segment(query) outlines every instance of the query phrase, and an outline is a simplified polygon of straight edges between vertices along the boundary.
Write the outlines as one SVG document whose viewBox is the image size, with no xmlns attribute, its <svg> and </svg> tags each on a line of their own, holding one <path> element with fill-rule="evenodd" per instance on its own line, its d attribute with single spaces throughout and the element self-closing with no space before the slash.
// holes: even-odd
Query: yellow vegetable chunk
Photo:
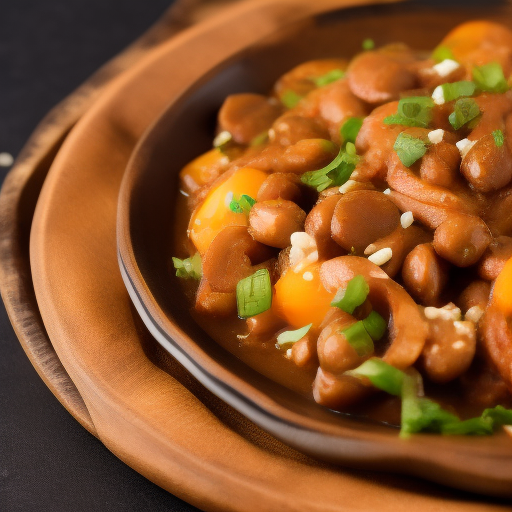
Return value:
<svg viewBox="0 0 512 512">
<path fill-rule="evenodd" d="M 506 262 L 504 267 L 496 279 L 493 291 L 493 300 L 500 310 L 508 317 L 512 317 L 512 258 Z"/>
<path fill-rule="evenodd" d="M 320 269 L 321 263 L 314 263 L 295 273 L 292 269 L 288 269 L 280 278 L 275 285 L 275 293 L 273 298 L 272 309 L 274 313 L 295 328 L 299 328 L 310 323 L 315 327 L 319 326 L 330 308 L 330 304 L 336 294 L 326 291 L 320 279 Z"/>
<path fill-rule="evenodd" d="M 256 198 L 259 189 L 267 177 L 267 174 L 259 170 L 246 167 L 237 170 L 226 179 L 222 181 L 210 191 L 203 202 L 193 214 L 189 226 L 189 237 L 201 255 L 205 253 L 215 236 L 223 229 L 228 226 L 247 226 L 249 221 L 245 213 L 233 213 L 228 206 L 232 198 L 239 199 L 243 194 Z"/>
<path fill-rule="evenodd" d="M 210 183 L 218 177 L 222 169 L 229 164 L 229 158 L 220 151 L 218 148 L 210 150 L 196 158 L 185 166 L 180 173 L 180 178 L 183 187 L 187 192 L 194 193 L 206 184 Z"/>
</svg>

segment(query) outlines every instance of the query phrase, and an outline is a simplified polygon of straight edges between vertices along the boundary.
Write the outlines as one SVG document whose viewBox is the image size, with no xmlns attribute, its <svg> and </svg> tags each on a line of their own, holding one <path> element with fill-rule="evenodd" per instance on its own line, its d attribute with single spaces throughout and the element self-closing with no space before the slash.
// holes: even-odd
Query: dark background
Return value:
<svg viewBox="0 0 512 512">
<path fill-rule="evenodd" d="M 0 303 L 0 511 L 5 512 L 70 512 L 193 511 L 197 510 L 153 484 L 120 461 L 75 421 L 46 387 L 31 365 L 19 343 L 7 317 L 4 307 Z M 144 32 L 172 4 L 173 0 L 16 0 L 1 3 L 0 22 L 0 152 L 7 152 L 16 157 L 37 124 L 48 111 L 89 77 L 94 71 Z M 10 169 L 0 166 L 0 181 Z"/>
</svg>

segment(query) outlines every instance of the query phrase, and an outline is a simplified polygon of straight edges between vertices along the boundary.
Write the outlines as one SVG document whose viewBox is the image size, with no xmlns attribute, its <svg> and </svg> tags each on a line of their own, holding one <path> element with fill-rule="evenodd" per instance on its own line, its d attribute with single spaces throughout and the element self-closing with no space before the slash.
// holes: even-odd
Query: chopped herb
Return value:
<svg viewBox="0 0 512 512">
<path fill-rule="evenodd" d="M 213 142 L 213 146 L 218 149 L 223 153 L 233 144 L 233 139 L 231 133 L 228 131 L 222 131 L 215 137 Z"/>
<path fill-rule="evenodd" d="M 251 146 L 253 147 L 262 145 L 267 142 L 268 138 L 269 138 L 268 131 L 265 131 L 256 136 L 251 140 L 250 145 Z"/>
<path fill-rule="evenodd" d="M 387 323 L 384 319 L 380 314 L 373 310 L 363 321 L 364 326 L 369 335 L 370 335 L 375 342 L 381 339 L 387 329 Z"/>
<path fill-rule="evenodd" d="M 229 205 L 230 210 L 235 213 L 243 213 L 248 214 L 253 206 L 256 202 L 253 198 L 249 196 L 244 194 L 238 200 L 233 198 Z"/>
<path fill-rule="evenodd" d="M 492 134 L 495 141 L 496 146 L 498 147 L 502 147 L 504 143 L 504 135 L 502 131 L 503 130 L 497 130 L 493 131 Z"/>
<path fill-rule="evenodd" d="M 313 324 L 311 323 L 296 330 L 289 331 L 285 331 L 278 335 L 277 340 L 277 346 L 281 347 L 287 344 L 294 343 L 298 341 L 304 337 L 309 331 Z"/>
<path fill-rule="evenodd" d="M 374 352 L 373 340 L 367 332 L 362 321 L 358 321 L 348 328 L 341 331 L 350 345 L 354 348 L 359 357 L 366 357 Z"/>
<path fill-rule="evenodd" d="M 190 257 L 182 260 L 173 256 L 172 260 L 176 271 L 176 276 L 180 278 L 189 278 L 198 280 L 201 279 L 202 273 L 201 257 L 199 253 L 197 253 Z"/>
<path fill-rule="evenodd" d="M 494 62 L 480 66 L 475 66 L 472 71 L 473 80 L 481 91 L 494 93 L 504 93 L 509 89 L 507 81 L 504 75 L 503 70 L 500 64 L 495 62 Z"/>
<path fill-rule="evenodd" d="M 401 161 L 406 167 L 410 167 L 413 164 L 425 154 L 427 150 L 427 146 L 425 142 L 420 139 L 406 133 L 402 132 L 398 135 L 393 147 Z"/>
<path fill-rule="evenodd" d="M 342 146 L 338 154 L 331 163 L 319 170 L 306 172 L 301 177 L 301 182 L 313 188 L 319 192 L 331 186 L 341 186 L 349 179 L 359 159 L 356 153 L 354 144 L 348 142 L 345 147 Z"/>
<path fill-rule="evenodd" d="M 452 53 L 451 49 L 444 45 L 438 45 L 440 46 L 436 47 L 432 54 L 432 58 L 437 62 L 441 62 L 447 59 L 454 60 L 454 61 L 458 60 L 454 57 L 453 51 Z"/>
<path fill-rule="evenodd" d="M 288 90 L 283 93 L 283 94 L 281 98 L 281 102 L 283 103 L 286 108 L 291 109 L 295 107 L 300 101 L 303 97 L 301 96 L 292 90 Z"/>
<path fill-rule="evenodd" d="M 452 127 L 456 130 L 460 129 L 463 126 L 477 118 L 480 114 L 480 110 L 477 103 L 473 99 L 469 98 L 461 98 L 456 101 L 454 108 L 454 110 L 449 117 L 449 121 Z"/>
<path fill-rule="evenodd" d="M 272 297 L 272 291 L 269 271 L 266 269 L 260 269 L 250 276 L 239 281 L 236 289 L 236 293 L 238 316 L 241 318 L 248 318 L 254 316 L 267 310 L 271 307 Z"/>
<path fill-rule="evenodd" d="M 367 38 L 363 40 L 362 45 L 363 50 L 371 50 L 375 48 L 375 44 L 372 38 Z"/>
<path fill-rule="evenodd" d="M 402 385 L 405 374 L 400 370 L 392 366 L 378 358 L 371 358 L 355 369 L 345 373 L 354 377 L 363 377 L 369 379 L 372 384 L 377 388 L 395 396 L 400 396 L 402 392 Z"/>
<path fill-rule="evenodd" d="M 446 102 L 451 101 L 457 99 L 461 97 L 467 97 L 471 96 L 475 93 L 476 89 L 476 84 L 471 81 L 457 81 L 459 82 L 448 83 L 442 84 L 443 95 Z"/>
<path fill-rule="evenodd" d="M 364 118 L 360 117 L 349 117 L 343 124 L 340 131 L 342 139 L 344 143 L 350 142 L 355 143 L 358 134 L 363 123 Z"/>
<path fill-rule="evenodd" d="M 333 69 L 325 74 L 317 77 L 311 78 L 317 87 L 322 87 L 345 77 L 345 73 L 342 69 Z"/>
<path fill-rule="evenodd" d="M 463 421 L 459 421 L 449 422 L 441 426 L 441 433 L 447 435 L 492 435 L 494 428 L 492 420 L 481 417 L 476 417 Z"/>
<path fill-rule="evenodd" d="M 496 426 L 507 425 L 512 425 L 512 410 L 507 409 L 500 405 L 492 408 L 485 409 L 482 414 L 481 417 L 485 419 L 491 419 Z"/>
<path fill-rule="evenodd" d="M 345 288 L 340 288 L 331 302 L 331 306 L 336 307 L 350 314 L 352 314 L 356 308 L 364 303 L 369 292 L 369 286 L 365 279 L 362 275 L 357 275 L 348 282 Z"/>
<path fill-rule="evenodd" d="M 422 127 L 427 128 L 432 118 L 432 109 L 434 105 L 434 102 L 432 98 L 424 96 L 418 96 L 416 97 L 412 97 L 402 98 L 399 102 L 397 112 L 398 113 L 387 117 L 383 120 L 384 124 L 396 124 L 414 127 Z"/>
</svg>

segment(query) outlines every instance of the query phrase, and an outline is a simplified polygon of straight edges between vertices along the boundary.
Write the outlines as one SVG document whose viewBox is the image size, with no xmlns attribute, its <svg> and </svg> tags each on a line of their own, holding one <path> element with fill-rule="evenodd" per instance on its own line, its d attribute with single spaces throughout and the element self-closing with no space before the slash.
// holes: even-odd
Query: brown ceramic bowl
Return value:
<svg viewBox="0 0 512 512">
<path fill-rule="evenodd" d="M 140 142 L 132 157 L 123 182 L 119 200 L 118 219 L 118 254 L 122 275 L 135 307 L 157 341 L 204 385 L 255 423 L 286 443 L 317 458 L 353 467 L 412 474 L 450 486 L 491 495 L 512 496 L 512 442 L 502 431 L 491 437 L 446 437 L 422 434 L 403 441 L 398 436 L 398 430 L 384 425 L 331 412 L 257 372 L 211 339 L 194 321 L 170 265 L 175 228 L 175 200 L 178 194 L 178 173 L 182 166 L 211 146 L 217 109 L 228 94 L 245 91 L 267 92 L 276 78 L 286 70 L 307 59 L 336 56 L 349 57 L 358 51 L 363 38 L 372 37 L 378 45 L 394 41 L 403 41 L 418 49 L 431 49 L 453 25 L 468 19 L 477 18 L 505 19 L 511 10 L 502 4 L 474 10 L 447 8 L 435 10 L 426 3 L 361 7 L 330 12 L 285 26 L 257 44 L 243 48 L 212 69 L 207 69 L 201 80 L 187 85 L 186 93 L 173 102 Z M 229 55 L 222 41 L 214 41 L 214 50 Z"/>
</svg>

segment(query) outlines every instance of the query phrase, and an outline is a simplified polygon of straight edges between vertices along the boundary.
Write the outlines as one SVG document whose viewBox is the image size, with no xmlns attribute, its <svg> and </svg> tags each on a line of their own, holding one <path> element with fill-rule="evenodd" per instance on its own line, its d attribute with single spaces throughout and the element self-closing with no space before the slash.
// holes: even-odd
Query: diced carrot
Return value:
<svg viewBox="0 0 512 512">
<path fill-rule="evenodd" d="M 236 213 L 230 210 L 229 204 L 231 198 L 239 199 L 241 195 L 247 195 L 255 199 L 263 181 L 267 178 L 267 174 L 260 170 L 249 168 L 240 168 L 210 191 L 203 202 L 193 214 L 189 226 L 189 236 L 199 252 L 203 255 L 216 235 L 224 228 L 231 225 L 244 226 L 248 225 L 247 215 L 243 213 Z"/>
<path fill-rule="evenodd" d="M 273 298 L 272 309 L 277 315 L 285 320 L 293 327 L 299 328 L 310 323 L 316 328 L 321 324 L 330 307 L 334 294 L 326 291 L 320 280 L 320 263 L 314 263 L 296 273 L 291 269 L 287 270 L 280 278 L 275 285 L 275 293 Z M 305 272 L 308 279 L 304 279 Z"/>
<path fill-rule="evenodd" d="M 507 316 L 512 316 L 512 258 L 507 261 L 507 262 L 497 278 L 493 290 L 493 300 L 500 310 Z"/>
<path fill-rule="evenodd" d="M 218 176 L 220 172 L 229 162 L 229 158 L 220 151 L 218 148 L 210 150 L 196 158 L 185 166 L 180 173 L 180 177 L 184 189 L 188 192 L 194 193 L 203 186 L 213 181 Z"/>
</svg>

